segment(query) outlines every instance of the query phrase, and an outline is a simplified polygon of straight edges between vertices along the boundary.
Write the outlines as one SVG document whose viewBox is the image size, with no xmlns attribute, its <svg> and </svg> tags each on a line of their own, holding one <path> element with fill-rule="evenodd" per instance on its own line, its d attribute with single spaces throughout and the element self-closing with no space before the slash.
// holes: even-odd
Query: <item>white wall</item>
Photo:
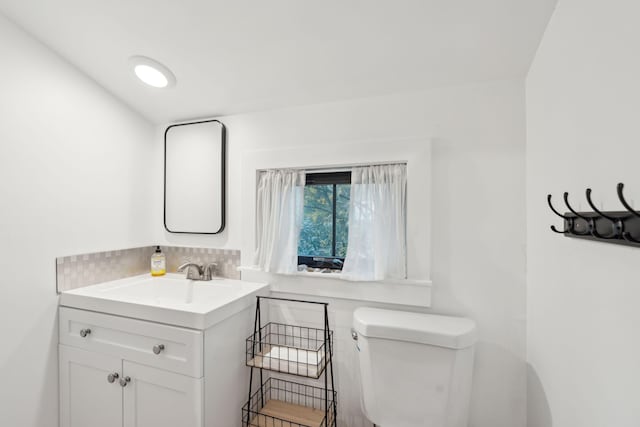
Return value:
<svg viewBox="0 0 640 427">
<path fill-rule="evenodd" d="M 152 182 L 153 175 L 149 167 L 154 136 L 153 127 L 98 86 L 0 15 L 0 56 L 2 60 L 0 76 L 0 263 L 2 274 L 0 281 L 0 376 L 0 424 L 4 426 L 29 427 L 53 427 L 58 425 L 57 308 L 55 285 L 55 256 L 149 244 L 154 234 L 149 218 L 152 204 L 149 189 L 161 183 Z"/>
<path fill-rule="evenodd" d="M 243 152 L 298 147 L 321 151 L 331 145 L 371 140 L 388 141 L 434 137 L 432 144 L 432 165 L 422 165 L 432 170 L 432 241 L 431 272 L 434 285 L 432 312 L 469 316 L 477 320 L 480 329 L 470 427 L 523 427 L 525 423 L 525 339 L 524 226 L 524 150 L 525 134 L 524 89 L 522 81 L 506 81 L 408 94 L 364 99 L 224 117 L 219 119 L 228 127 L 228 218 L 226 230 L 219 236 L 193 236 L 162 234 L 162 189 L 159 185 L 156 192 L 156 226 L 160 238 L 168 243 L 235 248 L 241 248 L 247 231 L 242 222 L 242 213 L 255 195 L 242 193 Z M 351 427 L 367 425 L 359 412 L 359 397 L 352 381 L 354 359 L 349 334 L 351 311 L 362 302 L 330 299 L 337 331 L 338 375 L 342 420 Z M 162 128 L 157 131 L 156 164 L 162 165 Z M 299 314 L 291 320 L 305 322 L 307 315 Z M 252 255 L 243 252 L 243 262 L 249 263 Z M 307 279 L 319 287 L 322 279 Z M 159 167 L 155 175 L 161 179 L 162 171 Z M 335 157 L 338 162 L 341 154 L 336 151 Z"/>
<path fill-rule="evenodd" d="M 637 386 L 640 382 L 640 345 L 637 338 L 640 323 L 638 265 L 640 249 L 568 238 L 552 234 L 549 224 L 562 225 L 546 206 L 545 195 L 551 193 L 561 202 L 562 192 L 568 191 L 575 204 L 587 211 L 584 190 L 591 186 L 602 210 L 623 210 L 616 196 L 616 184 L 623 181 L 628 198 L 640 203 L 640 150 L 638 124 L 640 109 L 640 29 L 637 18 L 640 14 L 640 3 L 626 0 L 561 0 L 547 30 L 527 80 L 527 254 L 529 395 L 529 427 L 569 426 L 592 427 L 598 426 L 637 427 L 640 423 Z"/>
</svg>

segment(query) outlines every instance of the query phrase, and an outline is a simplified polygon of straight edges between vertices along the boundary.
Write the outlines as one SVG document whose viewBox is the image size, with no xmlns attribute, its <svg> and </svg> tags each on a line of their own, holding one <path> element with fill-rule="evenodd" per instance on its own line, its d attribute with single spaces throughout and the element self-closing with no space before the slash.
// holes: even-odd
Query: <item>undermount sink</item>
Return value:
<svg viewBox="0 0 640 427">
<path fill-rule="evenodd" d="M 60 297 L 60 305 L 63 306 L 88 310 L 202 330 L 254 304 L 256 295 L 267 295 L 269 287 L 267 284 L 228 279 L 216 279 L 209 281 L 195 281 L 185 279 L 183 275 L 171 274 L 160 277 L 152 277 L 147 274 L 99 284 L 63 292 Z"/>
</svg>

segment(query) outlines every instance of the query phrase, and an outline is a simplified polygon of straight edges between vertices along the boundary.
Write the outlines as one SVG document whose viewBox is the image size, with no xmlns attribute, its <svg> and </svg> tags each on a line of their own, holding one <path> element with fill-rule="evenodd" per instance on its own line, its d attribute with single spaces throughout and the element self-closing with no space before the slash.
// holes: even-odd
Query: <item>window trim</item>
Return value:
<svg viewBox="0 0 640 427">
<path fill-rule="evenodd" d="M 346 258 L 335 256 L 336 250 L 336 238 L 337 228 L 336 221 L 337 209 L 336 186 L 342 184 L 351 184 L 351 171 L 339 171 L 335 172 L 312 172 L 306 174 L 305 182 L 305 186 L 318 185 L 333 185 L 332 222 L 332 256 L 306 255 L 302 255 L 298 254 L 298 265 L 303 264 L 310 268 L 320 268 L 336 270 L 342 270 L 343 263 Z M 339 266 L 336 266 L 336 261 L 339 261 Z"/>
</svg>

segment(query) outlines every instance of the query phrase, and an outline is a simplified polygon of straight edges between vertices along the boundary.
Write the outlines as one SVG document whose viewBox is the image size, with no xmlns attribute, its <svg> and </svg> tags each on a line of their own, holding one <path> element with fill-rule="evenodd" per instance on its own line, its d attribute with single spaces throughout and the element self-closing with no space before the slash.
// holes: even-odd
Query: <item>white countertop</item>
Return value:
<svg viewBox="0 0 640 427">
<path fill-rule="evenodd" d="M 268 284 L 228 279 L 215 279 L 211 281 L 198 281 L 186 280 L 183 275 L 169 274 L 159 277 L 153 277 L 147 274 L 89 286 L 60 293 L 60 306 L 76 308 L 202 330 L 206 329 L 248 307 L 255 306 L 255 295 L 268 295 L 270 289 Z"/>
</svg>

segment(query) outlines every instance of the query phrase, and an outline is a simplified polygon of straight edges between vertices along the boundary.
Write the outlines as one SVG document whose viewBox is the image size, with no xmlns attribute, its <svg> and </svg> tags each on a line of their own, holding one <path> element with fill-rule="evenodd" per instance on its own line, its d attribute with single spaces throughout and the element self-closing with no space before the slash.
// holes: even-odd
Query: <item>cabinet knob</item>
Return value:
<svg viewBox="0 0 640 427">
<path fill-rule="evenodd" d="M 154 354 L 159 355 L 163 350 L 164 352 L 165 346 L 162 344 L 158 344 L 160 345 L 155 345 L 153 348 L 153 352 Z"/>
<path fill-rule="evenodd" d="M 88 329 L 82 329 L 80 332 L 80 336 L 84 338 L 92 333 L 91 329 L 87 328 Z"/>
<path fill-rule="evenodd" d="M 120 386 L 122 387 L 126 387 L 129 382 L 131 382 L 131 378 L 128 376 L 125 377 L 120 379 L 119 382 Z"/>
<path fill-rule="evenodd" d="M 116 379 L 120 378 L 118 373 L 110 373 L 107 377 L 107 381 L 110 383 L 114 383 Z"/>
</svg>

